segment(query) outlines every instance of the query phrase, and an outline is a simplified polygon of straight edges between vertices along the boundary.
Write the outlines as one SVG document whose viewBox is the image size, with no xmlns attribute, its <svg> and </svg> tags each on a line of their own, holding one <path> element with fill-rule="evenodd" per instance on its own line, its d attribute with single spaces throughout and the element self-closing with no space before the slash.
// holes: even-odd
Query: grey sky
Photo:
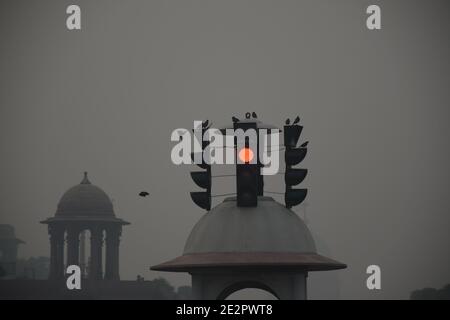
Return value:
<svg viewBox="0 0 450 320">
<path fill-rule="evenodd" d="M 49 243 L 46 229 L 39 221 L 54 214 L 58 200 L 68 188 L 81 181 L 83 171 L 88 170 L 91 182 L 101 187 L 113 198 L 116 214 L 133 224 L 124 228 L 121 247 L 121 274 L 123 279 L 134 279 L 138 273 L 148 278 L 164 276 L 177 286 L 191 281 L 187 275 L 150 272 L 147 267 L 179 255 L 190 230 L 203 213 L 190 201 L 189 192 L 197 189 L 189 176 L 190 166 L 175 167 L 170 161 L 170 132 L 176 128 L 191 128 L 194 120 L 208 119 L 218 126 L 231 121 L 231 115 L 241 116 L 247 111 L 255 111 L 263 121 L 281 126 L 286 117 L 301 116 L 304 127 L 302 139 L 311 140 L 305 165 L 310 171 L 305 183 L 310 188 L 308 217 L 312 231 L 326 243 L 335 258 L 348 264 L 348 269 L 339 272 L 342 298 L 407 298 L 411 290 L 428 286 L 441 287 L 450 281 L 450 208 L 449 95 L 450 67 L 448 4 L 444 1 L 270 1 L 263 0 L 197 1 L 13 1 L 0 3 L 0 223 L 14 224 L 18 236 L 27 242 L 20 250 L 20 257 L 49 255 Z M 376 263 L 382 267 L 382 291 L 370 293 L 365 286 L 365 267 Z M 382 31 L 368 31 L 365 26 L 365 8 L 372 3 L 380 4 L 382 11 Z M 74 2 L 82 8 L 82 30 L 69 32 L 65 26 L 65 8 Z M 213 193 L 234 192 L 233 180 L 214 180 Z M 283 191 L 282 177 L 267 178 L 267 190 Z M 141 198 L 136 195 L 141 190 L 150 191 L 150 198 Z M 232 173 L 234 167 L 228 166 L 215 172 Z"/>
</svg>

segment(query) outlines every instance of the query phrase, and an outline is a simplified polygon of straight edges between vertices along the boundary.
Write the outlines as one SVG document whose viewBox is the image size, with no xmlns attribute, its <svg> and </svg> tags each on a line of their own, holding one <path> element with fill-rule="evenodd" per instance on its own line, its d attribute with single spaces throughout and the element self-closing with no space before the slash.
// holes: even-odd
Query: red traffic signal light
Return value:
<svg viewBox="0 0 450 320">
<path fill-rule="evenodd" d="M 241 162 L 247 164 L 249 164 L 254 158 L 254 153 L 251 148 L 244 147 L 238 152 L 238 156 Z"/>
</svg>

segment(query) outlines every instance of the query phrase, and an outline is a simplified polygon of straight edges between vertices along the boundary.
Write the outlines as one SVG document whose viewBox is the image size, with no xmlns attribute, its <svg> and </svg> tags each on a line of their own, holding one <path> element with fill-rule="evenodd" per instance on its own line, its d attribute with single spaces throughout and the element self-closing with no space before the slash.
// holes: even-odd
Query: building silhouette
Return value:
<svg viewBox="0 0 450 320">
<path fill-rule="evenodd" d="M 3 277 L 0 283 L 0 300 L 7 299 L 143 299 L 190 299 L 190 287 L 183 287 L 178 291 L 163 278 L 146 280 L 142 277 L 136 280 L 120 280 L 119 271 L 119 243 L 122 227 L 130 223 L 116 217 L 113 209 L 112 202 L 104 191 L 91 183 L 85 173 L 82 182 L 65 192 L 58 204 L 55 216 L 40 222 L 47 225 L 50 238 L 50 259 L 44 257 L 21 259 L 17 262 L 19 272 L 18 277 Z M 15 237 L 13 227 L 0 225 L 0 245 L 5 244 L 5 253 L 1 261 L 5 261 L 8 270 L 12 270 L 16 260 L 17 245 L 23 242 Z M 78 264 L 86 277 L 83 277 L 80 290 L 68 290 L 66 283 L 66 276 L 63 270 L 67 264 Z M 104 246 L 106 250 L 104 263 L 102 258 Z M 89 246 L 90 241 L 90 250 L 85 250 L 85 245 Z"/>
<path fill-rule="evenodd" d="M 16 268 L 18 248 L 19 244 L 23 244 L 25 242 L 15 237 L 15 230 L 13 226 L 6 224 L 0 224 L 0 266 L 2 274 L 0 278 L 15 278 L 16 274 Z"/>
<path fill-rule="evenodd" d="M 17 260 L 16 273 L 16 278 L 20 279 L 43 280 L 48 279 L 49 273 L 50 258 L 42 256 L 37 257 L 21 258 Z"/>
<path fill-rule="evenodd" d="M 63 279 L 66 265 L 77 265 L 83 268 L 89 279 L 94 280 L 119 280 L 119 248 L 122 226 L 130 224 L 115 216 L 112 203 L 107 194 L 100 188 L 92 184 L 89 180 L 86 171 L 80 184 L 74 186 L 64 193 L 58 204 L 55 216 L 40 222 L 47 225 L 50 238 L 50 266 L 49 279 Z M 85 231 L 90 231 L 90 263 L 86 269 L 85 250 Z M 103 253 L 104 241 L 106 254 L 103 262 Z M 67 248 L 67 258 L 65 254 L 65 244 Z"/>
</svg>

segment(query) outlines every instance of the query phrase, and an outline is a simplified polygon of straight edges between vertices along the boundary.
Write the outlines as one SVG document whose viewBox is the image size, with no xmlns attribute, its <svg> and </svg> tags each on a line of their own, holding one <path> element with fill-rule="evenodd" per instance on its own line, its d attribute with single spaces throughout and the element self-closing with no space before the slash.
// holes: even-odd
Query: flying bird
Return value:
<svg viewBox="0 0 450 320">
<path fill-rule="evenodd" d="M 303 148 L 307 147 L 307 146 L 309 142 L 310 141 L 307 141 L 300 146 Z"/>
<path fill-rule="evenodd" d="M 290 124 L 290 119 L 286 119 L 285 124 L 288 125 Z"/>
<path fill-rule="evenodd" d="M 300 119 L 300 118 L 301 117 L 297 116 L 294 121 L 293 124 L 295 124 L 299 123 Z"/>
<path fill-rule="evenodd" d="M 150 194 L 148 193 L 149 192 L 143 191 L 139 193 L 139 196 L 144 197 L 148 196 Z"/>
<path fill-rule="evenodd" d="M 256 119 L 257 118 L 257 114 L 254 112 L 252 112 L 252 117 Z"/>
<path fill-rule="evenodd" d="M 241 121 L 239 119 L 233 116 L 232 119 L 233 123 Z"/>
</svg>

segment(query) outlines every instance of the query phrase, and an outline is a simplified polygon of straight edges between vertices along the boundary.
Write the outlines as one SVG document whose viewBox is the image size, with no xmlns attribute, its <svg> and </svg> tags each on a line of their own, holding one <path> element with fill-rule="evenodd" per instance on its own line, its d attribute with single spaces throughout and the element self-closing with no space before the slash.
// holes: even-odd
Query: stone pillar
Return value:
<svg viewBox="0 0 450 320">
<path fill-rule="evenodd" d="M 50 267 L 49 278 L 53 280 L 56 279 L 62 279 L 64 276 L 64 233 L 65 231 L 63 227 L 59 226 L 49 226 L 50 242 Z"/>
<path fill-rule="evenodd" d="M 293 276 L 293 280 L 292 282 L 293 286 L 293 290 L 292 299 L 295 300 L 306 300 L 307 298 L 307 272 Z"/>
<path fill-rule="evenodd" d="M 91 263 L 89 271 L 89 279 L 94 280 L 101 280 L 103 277 L 102 257 L 103 235 L 103 228 L 92 228 L 91 231 Z"/>
<path fill-rule="evenodd" d="M 192 278 L 191 282 L 192 294 L 192 299 L 194 300 L 198 300 L 209 299 L 213 300 L 217 299 L 217 296 L 213 296 L 205 297 L 204 292 L 203 294 L 204 289 L 203 278 L 201 275 L 193 274 L 191 274 Z"/>
<path fill-rule="evenodd" d="M 83 229 L 80 233 L 80 242 L 79 261 L 79 265 L 81 270 L 81 274 L 84 279 L 86 276 L 86 254 L 85 250 L 86 248 L 85 244 L 86 240 L 86 231 L 84 230 Z"/>
<path fill-rule="evenodd" d="M 68 228 L 66 242 L 67 240 L 67 265 L 79 265 L 79 238 L 80 230 L 76 228 Z"/>
<path fill-rule="evenodd" d="M 110 280 L 120 280 L 119 271 L 119 247 L 121 230 L 121 226 L 115 226 L 107 228 L 106 233 L 106 250 L 105 279 Z"/>
</svg>

